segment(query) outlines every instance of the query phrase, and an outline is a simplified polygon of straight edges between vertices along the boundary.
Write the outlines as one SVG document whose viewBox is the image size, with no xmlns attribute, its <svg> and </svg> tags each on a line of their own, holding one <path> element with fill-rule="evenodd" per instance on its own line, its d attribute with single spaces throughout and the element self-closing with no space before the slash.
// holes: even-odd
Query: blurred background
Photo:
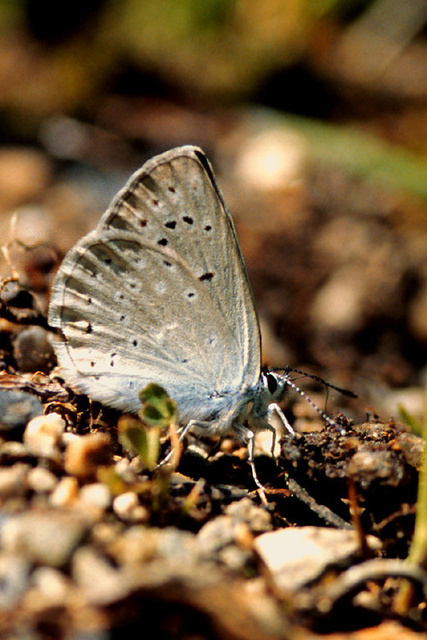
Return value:
<svg viewBox="0 0 427 640">
<path fill-rule="evenodd" d="M 194 143 L 202 147 L 212 162 L 236 225 L 258 306 L 264 341 L 264 361 L 273 366 L 288 365 L 308 370 L 360 394 L 350 410 L 359 415 L 370 409 L 384 417 L 421 416 L 427 347 L 427 0 L 203 0 L 77 0 L 59 3 L 53 0 L 3 0 L 0 4 L 0 199 L 1 277 L 18 275 L 21 284 L 32 290 L 42 311 L 46 311 L 52 278 L 65 252 L 84 234 L 91 230 L 115 193 L 147 158 L 175 146 Z M 8 370 L 19 370 L 19 363 L 8 348 L 22 327 L 2 326 L 1 359 Z"/>
</svg>

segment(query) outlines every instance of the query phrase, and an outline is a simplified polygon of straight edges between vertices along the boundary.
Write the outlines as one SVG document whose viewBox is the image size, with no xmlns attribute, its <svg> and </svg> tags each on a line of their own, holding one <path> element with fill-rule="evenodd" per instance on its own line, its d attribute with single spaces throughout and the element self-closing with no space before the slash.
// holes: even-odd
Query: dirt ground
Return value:
<svg viewBox="0 0 427 640">
<path fill-rule="evenodd" d="M 371 86 L 340 68 L 334 28 L 315 35 L 306 55 L 306 67 L 278 73 L 248 99 L 190 99 L 195 89 L 188 77 L 175 92 L 151 80 L 150 91 L 132 93 L 138 73 L 131 63 L 90 91 L 75 72 L 76 94 L 72 103 L 48 80 L 53 48 L 28 47 L 28 36 L 0 37 L 0 81 L 7 89 L 0 98 L 0 277 L 0 636 L 6 640 L 101 640 L 121 638 L 264 640 L 328 638 L 416 638 L 426 635 L 426 572 L 407 560 L 414 531 L 418 483 L 423 451 L 421 432 L 427 352 L 427 209 L 423 159 L 417 165 L 419 183 L 409 175 L 414 152 L 423 155 L 425 116 L 422 76 L 426 54 L 421 46 L 408 51 L 418 62 L 417 87 L 397 60 L 392 79 L 384 76 Z M 182 144 L 199 144 L 209 157 L 234 220 L 256 302 L 262 335 L 263 365 L 295 368 L 289 376 L 310 400 L 290 388 L 281 406 L 296 433 L 279 433 L 273 458 L 270 433 L 257 434 L 254 463 L 264 490 L 255 487 L 246 446 L 189 435 L 175 463 L 158 467 L 130 452 L 121 434 L 129 418 L 76 392 L 58 370 L 53 344 L 57 336 L 46 320 L 52 282 L 66 252 L 95 225 L 115 194 L 137 168 L 153 155 Z M 332 129 L 315 130 L 292 119 L 268 109 L 281 98 L 283 81 L 291 89 L 307 82 L 316 99 L 303 112 L 328 107 L 327 121 L 407 149 L 399 165 L 388 145 L 375 157 L 363 138 L 333 138 Z M 159 460 L 168 455 L 174 436 L 161 433 Z M 71 63 L 63 49 L 56 69 Z M 326 135 L 327 158 L 318 151 Z M 322 411 L 337 425 L 326 423 Z"/>
</svg>

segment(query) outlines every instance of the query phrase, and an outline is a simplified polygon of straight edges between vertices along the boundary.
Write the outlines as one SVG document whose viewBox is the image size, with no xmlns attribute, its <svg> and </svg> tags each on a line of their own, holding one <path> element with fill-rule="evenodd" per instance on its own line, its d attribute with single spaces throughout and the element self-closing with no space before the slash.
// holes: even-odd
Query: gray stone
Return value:
<svg viewBox="0 0 427 640">
<path fill-rule="evenodd" d="M 7 390 L 0 390 L 0 431 L 6 431 L 17 428 L 24 428 L 29 420 L 43 413 L 43 408 L 41 402 L 34 396 L 29 393 L 23 391 Z"/>
<path fill-rule="evenodd" d="M 67 563 L 76 547 L 88 531 L 88 522 L 82 517 L 76 514 L 61 512 L 55 510 L 48 509 L 29 512 L 7 518 L 2 528 L 0 538 L 3 548 L 10 553 L 20 555 L 32 562 L 54 567 L 61 567 Z"/>
<path fill-rule="evenodd" d="M 297 590 L 306 584 L 317 579 L 328 569 L 334 567 L 345 566 L 354 558 L 360 556 L 360 549 L 355 531 L 307 526 L 289 528 L 263 534 L 256 539 L 253 545 L 271 573 L 278 587 L 288 592 Z M 380 541 L 372 536 L 368 536 L 368 543 L 371 548 L 378 549 L 381 545 Z"/>
<path fill-rule="evenodd" d="M 19 371 L 26 373 L 34 373 L 39 371 L 43 373 L 49 373 L 56 363 L 56 359 L 52 345 L 50 341 L 48 332 L 41 327 L 35 326 L 31 326 L 21 331 L 17 336 L 14 343 L 14 355 L 17 365 Z"/>
</svg>

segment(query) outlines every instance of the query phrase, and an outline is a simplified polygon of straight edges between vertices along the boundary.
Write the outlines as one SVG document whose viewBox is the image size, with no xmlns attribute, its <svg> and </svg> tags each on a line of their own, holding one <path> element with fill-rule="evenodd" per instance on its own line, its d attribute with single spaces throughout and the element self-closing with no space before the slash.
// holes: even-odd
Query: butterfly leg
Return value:
<svg viewBox="0 0 427 640">
<path fill-rule="evenodd" d="M 247 433 L 248 453 L 248 459 L 251 469 L 253 479 L 257 487 L 264 492 L 264 487 L 259 480 L 257 474 L 254 461 L 255 437 L 255 433 L 248 429 Z"/>
<path fill-rule="evenodd" d="M 179 442 L 182 442 L 192 426 L 194 426 L 195 421 L 192 420 L 186 425 L 178 429 L 179 438 Z M 166 464 L 170 459 L 174 453 L 174 449 L 172 448 L 169 452 L 158 465 L 158 467 L 160 467 Z"/>
<path fill-rule="evenodd" d="M 197 427 L 208 427 L 210 423 L 206 422 L 202 422 L 194 420 L 190 420 L 186 425 L 181 427 L 178 429 L 179 437 L 179 442 L 182 442 L 187 434 L 191 431 L 192 428 Z M 172 449 L 159 464 L 158 466 L 162 466 L 168 462 L 175 451 Z"/>
<path fill-rule="evenodd" d="M 268 410 L 268 417 L 272 416 L 274 412 L 276 412 L 280 419 L 282 423 L 290 434 L 294 436 L 295 432 L 293 428 L 290 424 L 283 412 L 278 404 L 274 403 L 273 403 L 269 405 Z M 273 426 L 272 428 L 270 424 L 271 429 L 273 429 Z"/>
</svg>

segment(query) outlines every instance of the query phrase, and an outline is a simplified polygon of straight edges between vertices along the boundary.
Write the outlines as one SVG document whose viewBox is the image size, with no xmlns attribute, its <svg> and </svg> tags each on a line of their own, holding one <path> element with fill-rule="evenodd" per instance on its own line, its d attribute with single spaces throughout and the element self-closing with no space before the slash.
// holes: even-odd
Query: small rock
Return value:
<svg viewBox="0 0 427 640">
<path fill-rule="evenodd" d="M 40 467 L 36 467 L 29 470 L 27 478 L 28 487 L 37 493 L 47 493 L 52 491 L 56 486 L 58 481 L 55 475 L 46 469 Z"/>
<path fill-rule="evenodd" d="M 21 391 L 0 390 L 0 431 L 5 431 L 17 428 L 24 428 L 30 420 L 43 413 L 43 407 L 39 400 L 34 396 L 29 393 Z"/>
<path fill-rule="evenodd" d="M 3 554 L 0 558 L 0 611 L 4 610 L 9 611 L 15 606 L 28 587 L 29 573 L 30 567 L 27 560 L 21 557 L 14 555 L 9 555 Z"/>
<path fill-rule="evenodd" d="M 24 443 L 33 454 L 49 458 L 56 458 L 59 453 L 58 446 L 65 428 L 65 422 L 59 414 L 55 413 L 36 417 L 29 422 L 24 433 Z"/>
<path fill-rule="evenodd" d="M 41 327 L 36 326 L 32 326 L 21 331 L 17 336 L 14 342 L 14 355 L 19 371 L 26 373 L 26 372 L 33 373 L 39 371 L 43 373 L 49 373 L 56 363 L 56 357 L 54 353 L 53 347 L 49 339 L 49 333 Z"/>
<path fill-rule="evenodd" d="M 252 539 L 251 533 L 258 534 L 272 529 L 271 515 L 264 509 L 253 504 L 249 498 L 244 498 L 236 502 L 231 503 L 225 510 L 225 514 L 212 519 L 202 527 L 197 535 L 197 539 L 202 553 L 217 558 L 219 554 L 231 559 L 234 553 L 233 551 L 224 551 L 227 547 L 234 548 L 241 547 L 244 539 Z M 239 557 L 238 563 L 242 564 L 247 561 Z"/>
<path fill-rule="evenodd" d="M 29 455 L 28 449 L 22 442 L 12 441 L 7 441 L 0 444 L 0 464 L 10 464 L 14 462 L 14 461 L 18 462 L 25 459 L 28 459 Z"/>
<path fill-rule="evenodd" d="M 111 502 L 111 494 L 110 490 L 107 485 L 100 483 L 95 483 L 86 485 L 81 488 L 79 497 L 82 502 L 98 507 L 104 510 L 110 506 Z"/>
<path fill-rule="evenodd" d="M 244 499 L 232 503 L 225 509 L 225 513 L 231 517 L 235 522 L 244 522 L 253 533 L 257 534 L 268 531 L 272 529 L 271 514 L 263 508 L 256 505 L 248 498 L 242 498 Z"/>
<path fill-rule="evenodd" d="M 123 520 L 130 522 L 143 522 L 148 520 L 149 514 L 145 507 L 139 504 L 139 500 L 137 494 L 133 492 L 128 492 L 121 494 L 114 499 L 113 505 L 113 509 L 117 516 Z"/>
<path fill-rule="evenodd" d="M 51 567 L 39 567 L 34 570 L 32 577 L 32 583 L 41 593 L 45 600 L 49 601 L 49 606 L 60 606 L 66 603 L 67 597 L 69 593 L 69 580 L 59 571 Z"/>
<path fill-rule="evenodd" d="M 200 551 L 197 544 L 197 537 L 192 533 L 185 531 L 181 531 L 174 527 L 168 527 L 158 532 L 158 548 L 157 553 L 159 557 L 181 564 L 189 566 L 200 557 Z"/>
<path fill-rule="evenodd" d="M 134 565 L 140 563 L 145 563 L 151 560 L 157 556 L 159 547 L 162 546 L 163 536 L 163 531 L 152 527 L 148 528 L 142 525 L 134 525 L 124 531 L 119 536 L 117 530 L 108 532 L 109 536 L 107 540 L 110 552 L 119 564 L 123 564 Z M 104 531 L 103 540 L 107 537 Z"/>
<path fill-rule="evenodd" d="M 231 516 L 221 515 L 206 523 L 197 534 L 197 539 L 203 554 L 216 556 L 219 551 L 229 545 L 232 545 L 235 541 L 235 528 Z"/>
<path fill-rule="evenodd" d="M 254 547 L 271 573 L 278 587 L 288 592 L 297 590 L 309 582 L 317 579 L 327 570 L 336 566 L 344 565 L 360 555 L 360 551 L 356 533 L 350 530 L 344 530 L 308 526 L 288 528 L 262 534 L 254 540 Z M 380 541 L 373 536 L 368 536 L 368 544 L 373 549 L 379 549 L 381 545 Z"/>
<path fill-rule="evenodd" d="M 103 520 L 93 525 L 91 532 L 91 538 L 96 547 L 108 548 L 112 545 L 114 545 L 118 539 L 121 540 L 126 535 L 127 531 L 123 531 L 123 525 L 116 521 L 111 521 Z"/>
<path fill-rule="evenodd" d="M 85 594 L 89 602 L 98 605 L 104 605 L 114 602 L 123 597 L 127 594 L 129 588 L 121 572 L 113 567 L 110 563 L 93 548 L 89 546 L 83 546 L 78 549 L 74 555 L 72 566 L 72 577 Z"/>
<path fill-rule="evenodd" d="M 61 507 L 70 507 L 75 505 L 79 497 L 79 487 L 77 479 L 74 477 L 65 477 L 60 480 L 50 496 L 49 501 L 52 506 Z"/>
<path fill-rule="evenodd" d="M 132 464 L 135 459 L 139 460 L 139 456 L 135 456 L 135 458 L 131 462 L 125 458 L 121 458 L 120 460 L 115 463 L 114 469 L 118 476 L 126 483 L 130 484 L 137 481 L 137 476 L 134 467 L 136 466 Z"/>
<path fill-rule="evenodd" d="M 220 562 L 233 571 L 238 572 L 244 572 L 247 567 L 249 567 L 253 559 L 253 554 L 246 550 L 242 549 L 237 546 L 231 545 L 221 550 L 218 556 Z"/>
<path fill-rule="evenodd" d="M 99 466 L 111 464 L 113 447 L 110 437 L 105 433 L 94 433 L 79 437 L 77 440 L 71 441 L 68 445 L 65 452 L 65 468 L 68 473 L 82 479 L 87 479 L 95 477 Z"/>
<path fill-rule="evenodd" d="M 88 523 L 82 517 L 69 513 L 63 513 L 50 509 L 41 511 L 27 512 L 7 519 L 1 531 L 1 540 L 3 547 L 7 552 L 18 555 L 39 564 L 55 567 L 62 567 L 68 562 L 75 548 L 86 534 L 88 530 Z"/>
<path fill-rule="evenodd" d="M 397 438 L 397 442 L 408 464 L 419 470 L 421 466 L 424 448 L 424 442 L 422 438 L 411 433 L 401 433 Z"/>
<path fill-rule="evenodd" d="M 22 463 L 17 463 L 10 467 L 0 468 L 0 498 L 5 499 L 14 496 L 22 496 L 27 490 L 27 477 L 29 466 Z"/>
<path fill-rule="evenodd" d="M 362 488 L 369 488 L 372 483 L 379 481 L 395 487 L 399 486 L 406 473 L 404 466 L 395 453 L 389 450 L 377 450 L 370 447 L 368 445 L 362 444 L 349 461 L 347 469 L 349 475 L 359 483 Z"/>
</svg>

